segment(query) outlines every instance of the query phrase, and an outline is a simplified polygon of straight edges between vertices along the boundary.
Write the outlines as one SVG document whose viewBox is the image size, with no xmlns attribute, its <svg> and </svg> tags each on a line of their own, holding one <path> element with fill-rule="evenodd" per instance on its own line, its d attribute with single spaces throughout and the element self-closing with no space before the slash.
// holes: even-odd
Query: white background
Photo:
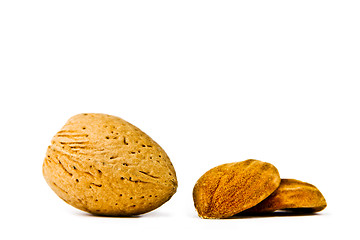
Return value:
<svg viewBox="0 0 360 240">
<path fill-rule="evenodd" d="M 0 0 L 0 88 L 1 204 L 1 239 L 35 238 L 40 239 L 151 239 L 189 238 L 208 239 L 309 239 L 331 237 L 358 239 L 359 168 L 360 124 L 359 106 L 360 100 L 360 1 L 255 1 L 169 1 L 124 1 L 38 1 Z M 161 145 L 169 155 L 176 169 L 179 183 L 178 191 L 169 202 L 153 212 L 132 218 L 111 218 L 91 216 L 68 205 L 58 198 L 45 183 L 41 169 L 46 149 L 52 137 L 73 114 L 95 112 L 117 115 L 139 127 Z M 294 178 L 312 183 L 320 189 L 328 202 L 328 207 L 318 214 L 306 216 L 285 216 L 205 220 L 198 218 L 192 202 L 192 189 L 197 179 L 209 169 L 219 164 L 243 160 L 253 158 L 275 164 L 283 178 Z"/>
</svg>

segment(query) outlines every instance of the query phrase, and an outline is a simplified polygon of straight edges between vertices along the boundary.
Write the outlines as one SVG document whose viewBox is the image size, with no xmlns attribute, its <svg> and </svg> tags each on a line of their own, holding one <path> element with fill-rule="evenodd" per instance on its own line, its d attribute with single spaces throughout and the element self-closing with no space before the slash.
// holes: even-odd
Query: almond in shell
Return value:
<svg viewBox="0 0 360 240">
<path fill-rule="evenodd" d="M 46 181 L 53 191 L 62 199 L 69 204 L 81 210 L 94 214 L 116 216 L 127 216 L 145 213 L 157 208 L 170 199 L 177 189 L 177 180 L 175 170 L 166 152 L 152 139 L 138 128 L 122 119 L 114 116 L 103 114 L 90 114 L 84 113 L 70 118 L 60 131 L 54 136 L 48 149 L 43 164 L 43 174 Z"/>
</svg>

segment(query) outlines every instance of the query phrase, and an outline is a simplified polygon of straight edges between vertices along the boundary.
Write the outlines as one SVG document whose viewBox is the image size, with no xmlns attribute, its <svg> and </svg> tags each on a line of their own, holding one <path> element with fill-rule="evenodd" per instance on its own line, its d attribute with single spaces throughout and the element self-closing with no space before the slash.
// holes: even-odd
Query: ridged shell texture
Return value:
<svg viewBox="0 0 360 240">
<path fill-rule="evenodd" d="M 170 199 L 177 189 L 177 180 L 174 168 L 167 154 L 156 142 L 138 128 L 120 118 L 109 115 L 84 113 L 70 118 L 60 131 L 54 136 L 47 150 L 46 157 L 43 164 L 43 175 L 48 184 L 58 196 L 71 205 L 79 209 L 95 214 L 103 215 L 124 216 L 135 215 L 145 213 L 157 208 Z"/>
</svg>

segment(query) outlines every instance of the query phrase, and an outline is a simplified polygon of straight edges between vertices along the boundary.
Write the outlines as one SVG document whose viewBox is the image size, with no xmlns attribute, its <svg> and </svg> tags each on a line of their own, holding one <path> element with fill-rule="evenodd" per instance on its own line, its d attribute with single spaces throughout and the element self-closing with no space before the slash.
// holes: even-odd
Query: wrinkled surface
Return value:
<svg viewBox="0 0 360 240">
<path fill-rule="evenodd" d="M 263 201 L 257 205 L 252 208 L 244 212 L 249 213 L 259 213 L 272 212 L 278 210 L 289 210 L 299 212 L 315 212 L 323 210 L 327 205 L 325 199 L 319 190 L 313 185 L 308 183 L 293 179 L 282 179 L 279 188 L 267 198 Z"/>
<path fill-rule="evenodd" d="M 267 197 L 276 190 L 280 183 L 280 177 L 276 168 L 271 164 L 256 160 L 250 159 L 246 161 L 224 164 L 211 169 L 202 176 L 200 178 L 194 186 L 193 193 L 194 204 L 200 218 L 227 218 L 256 205 Z"/>
<path fill-rule="evenodd" d="M 79 114 L 69 119 L 62 129 L 54 136 L 48 149 L 43 165 L 43 175 L 48 184 L 56 194 L 66 202 L 77 208 L 94 214 L 105 215 L 125 216 L 146 213 L 158 207 L 170 199 L 177 189 L 177 182 L 175 170 L 166 153 L 159 145 L 141 130 L 120 118 L 114 116 L 102 114 Z"/>
</svg>

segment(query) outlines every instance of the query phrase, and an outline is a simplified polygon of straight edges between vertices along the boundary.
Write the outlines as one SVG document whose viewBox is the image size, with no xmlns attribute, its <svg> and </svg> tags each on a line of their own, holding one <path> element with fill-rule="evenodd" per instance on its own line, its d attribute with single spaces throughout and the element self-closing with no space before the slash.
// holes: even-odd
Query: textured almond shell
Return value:
<svg viewBox="0 0 360 240">
<path fill-rule="evenodd" d="M 200 178 L 195 185 L 193 191 L 193 196 L 194 204 L 200 218 L 227 218 L 256 205 L 271 194 L 280 185 L 280 177 L 277 169 L 272 164 L 256 160 L 250 159 L 246 161 L 224 164 L 211 169 L 202 176 Z"/>
<path fill-rule="evenodd" d="M 247 210 L 246 213 L 259 213 L 272 212 L 278 210 L 286 210 L 310 212 L 317 212 L 323 210 L 327 205 L 326 201 L 321 192 L 313 185 L 308 183 L 293 179 L 282 179 L 279 188 L 267 198 L 263 201 L 254 207 Z"/>
<path fill-rule="evenodd" d="M 69 119 L 62 129 L 54 136 L 48 149 L 43 165 L 43 174 L 46 181 L 55 193 L 66 202 L 79 209 L 95 214 L 104 215 L 125 216 L 146 213 L 158 207 L 170 199 L 177 189 L 177 182 L 175 170 L 166 153 L 159 145 L 141 130 L 120 118 L 114 116 L 102 114 L 79 114 Z"/>
</svg>

